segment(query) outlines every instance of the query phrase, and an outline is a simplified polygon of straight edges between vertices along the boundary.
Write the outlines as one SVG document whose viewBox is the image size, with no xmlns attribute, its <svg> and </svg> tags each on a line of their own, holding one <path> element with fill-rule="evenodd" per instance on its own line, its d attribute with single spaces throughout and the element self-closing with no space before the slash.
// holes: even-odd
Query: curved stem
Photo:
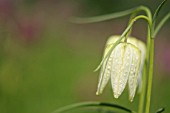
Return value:
<svg viewBox="0 0 170 113">
<path fill-rule="evenodd" d="M 153 73 L 154 57 L 154 39 L 156 35 L 165 22 L 170 18 L 170 13 L 167 14 L 158 25 L 158 26 L 155 30 L 155 27 L 156 19 L 161 9 L 167 0 L 164 0 L 158 7 L 155 12 L 153 18 L 152 24 L 150 28 L 150 33 L 148 33 L 148 45 L 147 50 L 148 48 L 147 53 L 147 63 L 149 63 L 149 65 L 147 73 L 149 74 L 148 76 L 148 80 L 147 93 L 146 106 L 145 113 L 149 113 L 150 111 L 151 95 L 152 85 Z M 149 32 L 149 29 L 148 30 Z"/>
<path fill-rule="evenodd" d="M 146 78 L 147 74 L 147 71 L 149 70 L 147 70 L 149 58 L 149 53 L 150 41 L 151 31 L 150 33 L 151 29 L 152 15 L 150 11 L 147 7 L 142 6 L 138 9 L 144 10 L 146 13 L 150 22 L 150 24 L 148 26 L 147 35 L 148 33 L 147 38 L 147 46 L 146 57 L 146 61 L 144 65 L 144 67 L 142 81 L 143 86 L 142 87 L 142 91 L 140 95 L 138 110 L 138 113 L 143 113 L 144 107 L 145 98 L 146 90 L 147 76 Z M 130 20 L 132 20 L 140 10 L 138 10 L 132 14 Z M 129 35 L 131 31 L 130 29 L 129 34 L 126 35 Z"/>
<path fill-rule="evenodd" d="M 152 16 L 151 12 L 148 8 L 144 6 L 139 6 L 141 7 L 137 7 L 139 8 L 135 10 L 132 14 L 129 20 L 129 24 L 128 22 L 129 25 L 132 20 L 137 14 L 138 13 L 143 10 L 143 12 L 144 10 L 147 16 L 151 23 L 152 21 Z M 128 35 L 130 35 L 132 31 L 132 29 L 130 29 L 130 30 L 126 37 L 128 37 Z M 125 42 L 127 39 L 128 38 L 125 38 Z M 150 38 L 150 37 L 149 36 L 149 38 Z"/>
<path fill-rule="evenodd" d="M 148 80 L 147 95 L 146 105 L 146 109 L 145 113 L 149 113 L 150 109 L 151 94 L 152 84 L 153 72 L 154 58 L 154 40 L 155 39 L 151 38 L 150 43 L 150 50 L 149 65 L 149 76 Z"/>
<path fill-rule="evenodd" d="M 143 15 L 140 15 L 138 16 L 133 19 L 132 20 L 128 26 L 124 31 L 120 37 L 111 48 L 106 55 L 102 60 L 98 66 L 94 71 L 95 71 L 99 70 L 101 66 L 106 59 L 111 53 L 112 51 L 120 42 L 126 35 L 129 31 L 133 25 L 137 20 L 142 19 L 146 20 L 148 23 L 149 27 L 151 27 L 151 23 L 152 24 L 149 18 Z"/>
<path fill-rule="evenodd" d="M 122 106 L 110 103 L 98 102 L 82 102 L 84 103 L 79 103 L 66 106 L 57 110 L 56 110 L 53 112 L 51 113 L 60 113 L 68 111 L 73 109 L 85 107 L 102 107 L 100 106 L 106 107 L 115 108 L 125 111 L 129 113 L 135 113 L 135 112 L 129 109 Z"/>
<path fill-rule="evenodd" d="M 135 17 L 139 11 L 137 9 L 135 12 L 131 14 L 128 25 L 130 24 L 130 22 L 134 19 L 132 18 L 136 18 Z M 131 34 L 132 30 L 132 27 L 127 34 L 126 34 L 124 42 L 127 42 L 127 39 L 130 34 Z"/>
<path fill-rule="evenodd" d="M 148 8 L 144 6 L 140 6 L 139 8 L 139 12 L 141 10 L 145 11 L 145 12 L 150 20 L 152 20 L 152 16 L 151 12 Z"/>
</svg>

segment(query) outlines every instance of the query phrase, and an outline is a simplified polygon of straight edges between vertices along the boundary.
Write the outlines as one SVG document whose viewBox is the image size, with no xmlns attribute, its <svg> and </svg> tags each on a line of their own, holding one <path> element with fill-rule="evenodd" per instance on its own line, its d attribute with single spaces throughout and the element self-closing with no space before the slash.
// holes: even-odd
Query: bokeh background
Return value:
<svg viewBox="0 0 170 113">
<path fill-rule="evenodd" d="M 136 96 L 133 103 L 128 101 L 128 93 L 127 88 L 119 100 L 113 98 L 111 87 L 109 84 L 101 96 L 95 96 L 99 72 L 93 72 L 93 71 L 99 63 L 102 57 L 104 45 L 109 36 L 122 33 L 127 24 L 129 17 L 125 17 L 109 21 L 91 24 L 74 24 L 69 22 L 69 19 L 73 16 L 87 17 L 111 13 L 124 10 L 141 5 L 147 5 L 153 12 L 162 0 L 91 0 L 14 0 L 0 0 L 0 113 L 50 113 L 60 107 L 77 102 L 90 101 L 101 101 L 117 103 L 135 110 L 137 110 L 139 94 Z M 168 21 L 161 30 L 156 39 L 155 58 L 155 64 L 152 97 L 151 111 L 154 113 L 159 107 L 165 107 L 165 113 L 170 113 L 170 40 L 170 21 Z M 138 21 L 135 25 L 132 35 L 146 42 L 146 25 L 145 21 Z M 168 11 L 169 13 L 170 2 L 168 1 L 162 10 L 158 20 L 160 20 Z"/>
</svg>

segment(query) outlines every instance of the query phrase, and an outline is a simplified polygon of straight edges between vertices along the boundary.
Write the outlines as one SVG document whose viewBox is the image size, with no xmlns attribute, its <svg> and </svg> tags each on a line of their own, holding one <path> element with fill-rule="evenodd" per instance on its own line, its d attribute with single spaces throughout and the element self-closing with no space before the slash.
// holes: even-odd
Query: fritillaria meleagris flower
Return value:
<svg viewBox="0 0 170 113">
<path fill-rule="evenodd" d="M 142 72 L 145 59 L 146 48 L 144 43 L 141 41 L 137 39 L 132 37 L 128 37 L 127 42 L 125 42 L 121 41 L 112 51 L 110 55 L 106 59 L 103 63 L 101 68 L 100 75 L 97 92 L 95 93 L 98 95 L 102 93 L 109 80 L 111 79 L 112 89 L 113 89 L 114 97 L 117 98 L 121 95 L 124 90 L 126 86 L 126 84 L 128 84 L 129 92 L 129 98 L 132 102 L 136 92 L 136 90 L 138 85 L 140 86 L 139 89 L 141 89 L 142 82 L 141 80 L 142 76 Z M 111 36 L 108 40 L 106 44 L 105 52 L 104 53 L 104 58 L 108 52 L 120 36 Z"/>
</svg>

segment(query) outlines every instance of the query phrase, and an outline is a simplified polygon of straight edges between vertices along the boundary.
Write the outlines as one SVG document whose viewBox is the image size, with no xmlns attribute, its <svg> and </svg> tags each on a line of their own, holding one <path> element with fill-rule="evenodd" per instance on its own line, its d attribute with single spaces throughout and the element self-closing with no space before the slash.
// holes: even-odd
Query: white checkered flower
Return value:
<svg viewBox="0 0 170 113">
<path fill-rule="evenodd" d="M 111 77 L 111 81 L 114 97 L 117 98 L 121 95 L 124 90 L 126 86 L 126 84 L 128 84 L 129 92 L 129 100 L 132 101 L 135 95 L 138 84 L 140 87 L 139 89 L 141 89 L 141 86 L 142 80 L 141 82 L 143 66 L 144 65 L 146 48 L 144 43 L 143 42 L 132 37 L 128 37 L 127 41 L 126 43 L 122 41 L 114 48 L 110 55 L 106 59 L 103 63 L 101 68 L 100 75 L 97 92 L 95 93 L 98 95 L 102 93 L 105 87 L 110 79 Z M 105 52 L 104 53 L 104 58 L 108 52 L 120 36 L 111 36 L 108 40 L 106 44 Z"/>
</svg>

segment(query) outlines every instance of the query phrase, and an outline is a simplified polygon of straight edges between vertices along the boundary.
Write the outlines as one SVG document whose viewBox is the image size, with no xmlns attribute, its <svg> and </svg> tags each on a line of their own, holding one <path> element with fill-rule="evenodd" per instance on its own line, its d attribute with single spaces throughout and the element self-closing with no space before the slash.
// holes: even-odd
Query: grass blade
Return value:
<svg viewBox="0 0 170 113">
<path fill-rule="evenodd" d="M 125 111 L 129 113 L 135 113 L 135 112 L 129 109 L 119 105 L 111 103 L 99 102 L 84 102 L 82 103 L 72 104 L 59 109 L 51 113 L 60 113 L 68 111 L 79 108 L 86 107 L 106 107 L 115 108 Z"/>
</svg>

